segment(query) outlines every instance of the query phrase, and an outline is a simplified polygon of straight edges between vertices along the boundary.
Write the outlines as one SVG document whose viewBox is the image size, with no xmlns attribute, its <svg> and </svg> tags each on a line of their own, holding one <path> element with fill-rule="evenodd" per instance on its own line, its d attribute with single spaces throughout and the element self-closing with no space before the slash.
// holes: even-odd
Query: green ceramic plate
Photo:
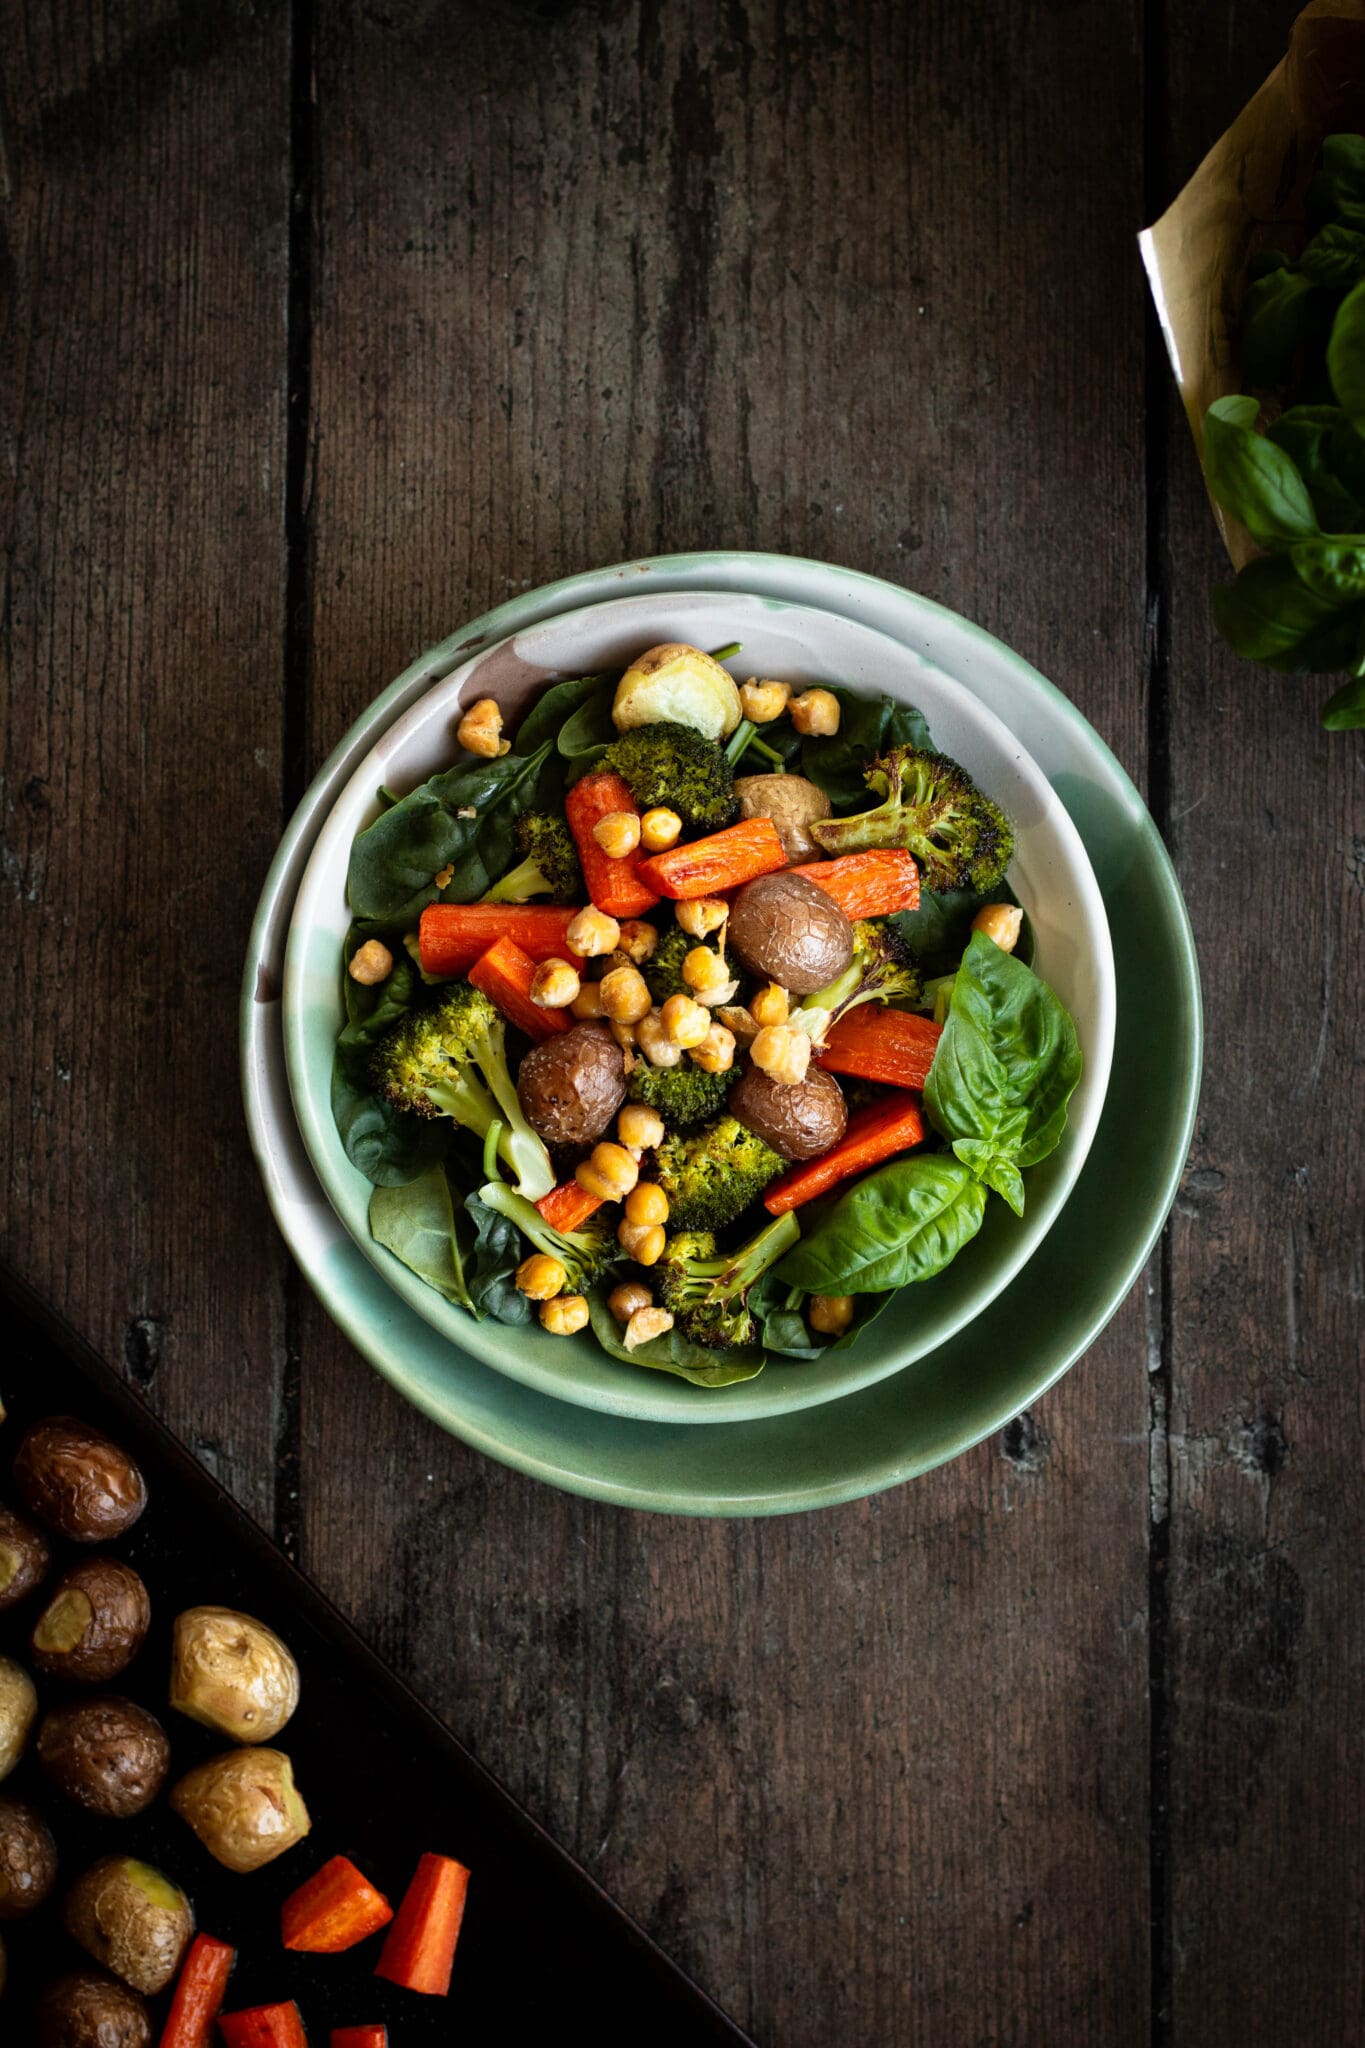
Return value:
<svg viewBox="0 0 1365 2048">
<path fill-rule="evenodd" d="M 431 654 L 394 685 L 326 765 L 290 827 L 265 886 L 247 965 L 243 1007 L 244 1083 L 254 1146 L 280 1226 L 323 1303 L 361 1351 L 415 1404 L 478 1449 L 558 1486 L 627 1505 L 694 1514 L 779 1513 L 838 1502 L 891 1486 L 960 1452 L 1034 1400 L 1087 1346 L 1135 1281 L 1167 1214 L 1186 1155 L 1197 1093 L 1201 1045 L 1197 973 L 1185 911 L 1166 854 L 1136 791 L 1101 741 L 1062 696 L 1008 649 L 951 613 L 874 578 L 782 557 L 707 555 L 630 564 L 572 579 L 504 605 Z M 1017 732 L 1071 813 L 1100 882 L 1114 937 L 1118 1020 L 1112 1081 L 1093 1147 L 1062 1215 L 1022 1273 L 964 1332 L 898 1374 L 819 1409 L 726 1425 L 645 1423 L 570 1406 L 492 1372 L 444 1341 L 390 1290 L 344 1232 L 311 1172 L 289 1107 L 279 1005 L 284 942 L 300 875 L 324 817 L 374 739 L 376 710 L 395 720 L 437 680 L 478 650 L 553 615 L 639 587 L 645 576 L 662 590 L 731 590 L 834 610 L 896 636 L 964 682 Z"/>
</svg>

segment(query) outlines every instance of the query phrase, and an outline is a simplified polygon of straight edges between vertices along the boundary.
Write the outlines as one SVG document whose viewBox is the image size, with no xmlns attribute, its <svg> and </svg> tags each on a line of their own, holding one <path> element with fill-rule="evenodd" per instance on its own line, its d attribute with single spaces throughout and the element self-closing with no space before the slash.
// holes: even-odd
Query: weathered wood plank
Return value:
<svg viewBox="0 0 1365 2048">
<path fill-rule="evenodd" d="M 1197 1140 L 1174 1232 L 1170 1554 L 1171 2021 L 1174 2039 L 1221 2048 L 1284 2037 L 1324 2046 L 1365 2036 L 1365 1992 L 1358 1963 L 1365 1931 L 1360 1701 L 1365 1669 L 1360 1533 L 1365 1507 L 1359 1376 L 1365 1340 L 1362 1300 L 1359 1134 L 1365 1121 L 1365 1069 L 1360 1038 L 1365 819 L 1358 736 L 1324 736 L 1315 719 L 1326 685 L 1245 666 L 1220 647 L 1210 625 L 1207 588 L 1228 574 L 1202 499 L 1189 435 L 1172 407 L 1171 832 L 1201 948 L 1210 1047 Z M 1169 76 L 1171 193 L 1281 54 L 1291 12 L 1217 5 L 1173 18 Z"/>
<path fill-rule="evenodd" d="M 287 48 L 283 7 L 130 4 L 108 10 L 7 0 L 0 40 L 9 199 L 0 205 L 6 565 L 0 628 L 6 696 L 4 870 L 13 964 L 7 1039 L 5 1248 L 17 1267 L 141 1384 L 158 1407 L 258 1513 L 269 1514 L 281 1349 L 280 1255 L 243 1140 L 236 1076 L 236 991 L 251 908 L 280 828 L 284 286 L 287 224 Z"/>
<path fill-rule="evenodd" d="M 397 0 L 382 10 L 324 10 L 317 55 L 320 212 L 315 367 L 313 757 L 416 649 L 510 590 L 637 551 L 711 545 L 774 547 L 829 557 L 907 580 L 1003 631 L 1071 691 L 1137 772 L 1144 746 L 1140 291 L 1129 234 L 1141 224 L 1136 9 L 625 5 L 540 20 Z M 501 1775 L 761 2038 L 971 2041 L 1146 2041 L 1146 1391 L 1144 1314 L 1133 1301 L 1089 1359 L 1022 1430 L 910 1490 L 818 1518 L 737 1528 L 632 1517 L 555 1496 L 464 1452 L 405 1409 L 304 1309 L 305 1554 L 310 1567 Z M 1105 80 L 1105 146 L 1084 120 Z"/>
</svg>

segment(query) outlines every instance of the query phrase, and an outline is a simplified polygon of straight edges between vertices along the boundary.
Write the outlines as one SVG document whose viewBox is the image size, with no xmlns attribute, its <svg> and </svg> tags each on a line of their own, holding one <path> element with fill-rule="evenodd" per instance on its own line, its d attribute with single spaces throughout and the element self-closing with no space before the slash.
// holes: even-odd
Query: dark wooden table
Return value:
<svg viewBox="0 0 1365 2048">
<path fill-rule="evenodd" d="M 1365 826 L 1359 739 L 1317 731 L 1312 687 L 1238 666 L 1212 639 L 1206 590 L 1223 566 L 1145 307 L 1134 241 L 1282 51 L 1291 4 L 893 0 L 590 0 L 549 10 L 434 0 L 2 0 L 3 99 L 4 889 L 9 938 L 6 1248 L 18 1267 L 91 1336 L 518 1794 L 765 2043 L 1346 2045 L 1365 2039 L 1361 1374 L 1361 959 Z M 651 1519 L 556 1495 L 476 1457 L 407 1410 L 333 1332 L 284 1256 L 250 1164 L 236 1085 L 236 985 L 251 909 L 283 821 L 333 740 L 415 651 L 510 592 L 634 553 L 717 546 L 793 550 L 884 574 L 959 608 L 1017 645 L 1078 702 L 1145 788 L 1181 871 L 1203 958 L 1211 1046 L 1196 1145 L 1162 1253 L 1098 1345 L 1032 1416 L 918 1485 L 830 1514 L 747 1526 Z"/>
</svg>

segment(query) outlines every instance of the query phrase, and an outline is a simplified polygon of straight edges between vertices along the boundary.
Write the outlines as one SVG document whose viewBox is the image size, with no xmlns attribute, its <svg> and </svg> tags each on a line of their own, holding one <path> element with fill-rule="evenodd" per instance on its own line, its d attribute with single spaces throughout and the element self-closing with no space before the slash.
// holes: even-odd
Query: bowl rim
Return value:
<svg viewBox="0 0 1365 2048">
<path fill-rule="evenodd" d="M 819 1407 L 894 1375 L 962 1332 L 1009 1286 L 1037 1251 L 1062 1213 L 1096 1134 L 1107 1090 L 1115 1030 L 1114 965 L 1107 913 L 1083 840 L 1018 733 L 939 660 L 931 660 L 878 628 L 810 601 L 769 599 L 752 593 L 693 589 L 683 592 L 629 591 L 559 613 L 484 646 L 432 681 L 382 725 L 374 708 L 358 722 L 371 742 L 327 807 L 306 861 L 291 914 L 283 983 L 285 1058 L 294 1110 L 314 1172 L 355 1245 L 396 1294 L 448 1342 L 512 1379 L 553 1398 L 643 1423 L 739 1424 Z M 310 1054 L 309 1006 L 298 999 L 317 906 L 335 890 L 341 838 L 351 838 L 337 816 L 366 806 L 411 729 L 446 720 L 475 669 L 511 644 L 534 664 L 536 635 L 586 627 L 601 613 L 600 632 L 610 632 L 637 610 L 700 603 L 731 608 L 742 604 L 816 620 L 905 670 L 907 694 L 916 695 L 914 669 L 931 672 L 932 684 L 1015 768 L 1043 805 L 1045 822 L 1065 865 L 1057 887 L 1075 896 L 1066 924 L 1084 934 L 1095 982 L 1083 1090 L 1065 1140 L 1021 1225 L 995 1244 L 981 1274 L 956 1283 L 962 1298 L 896 1341 L 887 1326 L 880 1348 L 826 1354 L 818 1365 L 776 1369 L 724 1390 L 699 1390 L 670 1375 L 638 1372 L 594 1350 L 518 1346 L 515 1330 L 476 1321 L 428 1287 L 363 1229 L 361 1182 L 340 1147 L 331 1111 L 329 1078 Z"/>
</svg>

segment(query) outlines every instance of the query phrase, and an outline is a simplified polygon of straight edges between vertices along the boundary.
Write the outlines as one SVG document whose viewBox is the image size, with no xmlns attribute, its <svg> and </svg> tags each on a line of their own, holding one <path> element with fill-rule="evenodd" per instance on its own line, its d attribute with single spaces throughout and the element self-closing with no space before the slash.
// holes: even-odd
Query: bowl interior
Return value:
<svg viewBox="0 0 1365 2048">
<path fill-rule="evenodd" d="M 834 613 L 727 592 L 622 597 L 561 615 L 503 641 L 451 670 L 375 739 L 325 820 L 303 876 L 290 928 L 283 989 L 285 1051 L 292 1097 L 309 1158 L 328 1196 L 359 1248 L 402 1298 L 454 1345 L 521 1382 L 569 1402 L 636 1419 L 706 1423 L 752 1419 L 826 1402 L 896 1372 L 953 1336 L 1009 1284 L 1053 1222 L 1085 1159 L 1105 1096 L 1114 1034 L 1113 961 L 1103 903 L 1082 843 L 1058 797 L 1015 735 L 960 682 L 890 637 Z M 607 1358 L 588 1334 L 569 1340 L 473 1319 L 427 1287 L 368 1236 L 369 1185 L 345 1157 L 329 1109 L 332 1048 L 343 1017 L 337 960 L 349 919 L 344 883 L 351 840 L 377 814 L 380 785 L 402 792 L 451 762 L 461 701 L 492 694 L 503 706 L 510 727 L 545 680 L 622 665 L 643 648 L 666 639 L 715 647 L 738 639 L 743 651 L 729 665 L 735 675 L 776 674 L 797 682 L 833 681 L 919 705 L 941 749 L 959 759 L 1016 820 L 1017 848 L 1010 880 L 1035 929 L 1035 965 L 1075 1017 L 1086 1065 L 1061 1148 L 1027 1177 L 1028 1207 L 1022 1221 L 993 1200 L 981 1232 L 944 1274 L 899 1296 L 853 1347 L 810 1364 L 772 1359 L 758 1379 L 715 1391 Z"/>
</svg>

